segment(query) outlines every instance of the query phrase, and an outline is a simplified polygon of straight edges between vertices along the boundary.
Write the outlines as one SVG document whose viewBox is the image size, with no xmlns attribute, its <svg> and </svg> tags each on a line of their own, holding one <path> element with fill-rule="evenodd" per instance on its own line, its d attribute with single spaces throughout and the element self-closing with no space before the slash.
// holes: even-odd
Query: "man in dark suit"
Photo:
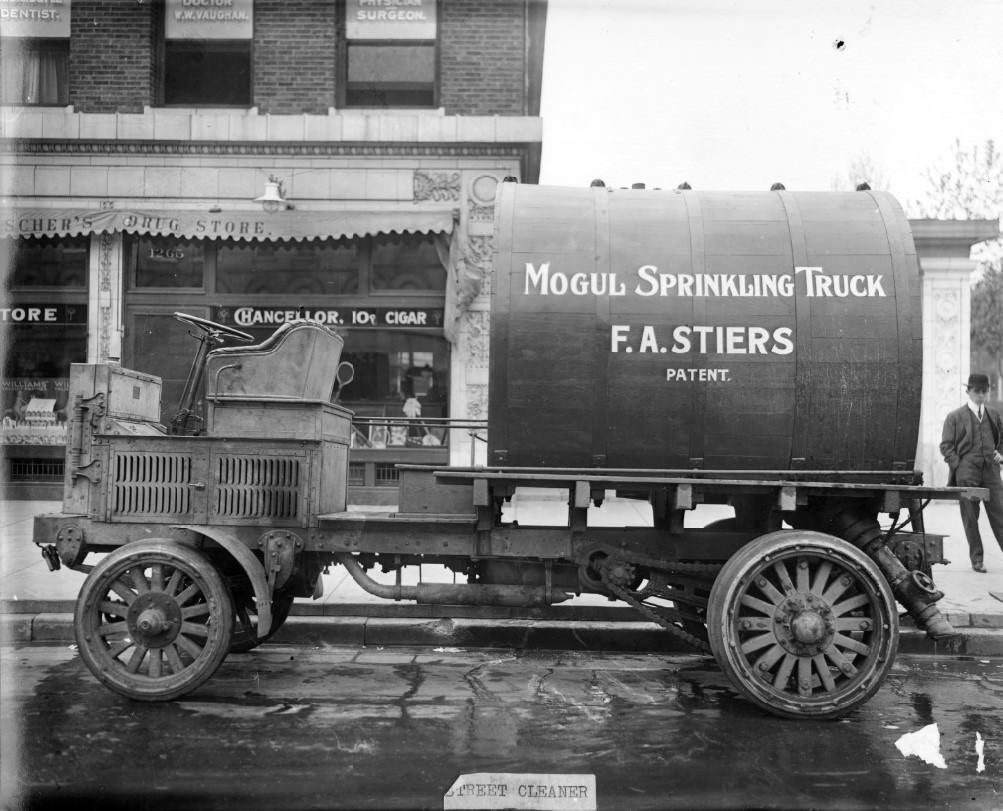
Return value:
<svg viewBox="0 0 1003 811">
<path fill-rule="evenodd" d="M 998 543 L 1003 551 L 1003 482 L 1001 478 L 1001 464 L 1003 460 L 1003 419 L 997 410 L 986 405 L 989 381 L 985 374 L 971 374 L 967 386 L 969 403 L 948 414 L 944 424 L 940 449 L 950 469 L 949 486 L 963 486 L 984 487 L 989 489 L 989 499 L 986 503 L 986 510 L 990 525 Z M 980 501 L 961 499 L 960 504 L 961 516 L 969 547 L 972 568 L 977 572 L 985 573 L 983 545 L 979 529 Z"/>
</svg>

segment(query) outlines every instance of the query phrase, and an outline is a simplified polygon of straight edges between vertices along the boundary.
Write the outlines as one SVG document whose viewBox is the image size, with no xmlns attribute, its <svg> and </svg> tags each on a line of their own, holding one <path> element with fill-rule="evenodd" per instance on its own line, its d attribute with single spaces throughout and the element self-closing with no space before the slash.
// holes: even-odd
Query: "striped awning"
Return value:
<svg viewBox="0 0 1003 811">
<path fill-rule="evenodd" d="M 206 210 L 173 210 L 46 208 L 12 208 L 4 209 L 0 234 L 5 237 L 51 237 L 123 232 L 188 238 L 298 241 L 317 239 L 352 237 L 391 233 L 449 233 L 453 231 L 454 211 L 403 210 L 298 212 L 228 211 L 213 213 Z"/>
</svg>

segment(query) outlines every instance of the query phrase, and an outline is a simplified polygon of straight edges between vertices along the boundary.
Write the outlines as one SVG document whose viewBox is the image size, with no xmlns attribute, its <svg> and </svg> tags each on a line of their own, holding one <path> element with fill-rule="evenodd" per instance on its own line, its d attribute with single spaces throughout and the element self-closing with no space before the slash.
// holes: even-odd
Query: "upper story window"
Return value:
<svg viewBox="0 0 1003 811">
<path fill-rule="evenodd" d="M 253 0 L 228 0 L 225 4 L 206 0 L 165 0 L 162 103 L 166 105 L 205 106 L 252 106 L 252 66 Z"/>
<path fill-rule="evenodd" d="M 2 103 L 16 105 L 37 105 L 64 106 L 68 104 L 68 72 L 69 40 L 42 40 L 4 39 L 0 45 L 0 75 L 2 79 Z"/>
<path fill-rule="evenodd" d="M 339 85 L 339 101 L 345 107 L 434 107 L 437 103 L 437 0 L 345 0 L 345 18 L 341 78 Z"/>
<path fill-rule="evenodd" d="M 70 0 L 4 0 L 0 25 L 0 103 L 14 105 L 39 105 L 64 106 L 69 103 L 68 83 L 69 73 Z"/>
</svg>

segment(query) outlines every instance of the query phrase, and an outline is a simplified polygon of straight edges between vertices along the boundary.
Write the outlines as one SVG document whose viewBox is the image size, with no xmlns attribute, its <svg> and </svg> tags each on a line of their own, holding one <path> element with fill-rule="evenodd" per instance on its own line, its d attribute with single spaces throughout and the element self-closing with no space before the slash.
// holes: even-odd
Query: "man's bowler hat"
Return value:
<svg viewBox="0 0 1003 811">
<path fill-rule="evenodd" d="M 970 374 L 966 388 L 970 390 L 989 390 L 989 379 L 987 375 L 983 374 Z"/>
</svg>

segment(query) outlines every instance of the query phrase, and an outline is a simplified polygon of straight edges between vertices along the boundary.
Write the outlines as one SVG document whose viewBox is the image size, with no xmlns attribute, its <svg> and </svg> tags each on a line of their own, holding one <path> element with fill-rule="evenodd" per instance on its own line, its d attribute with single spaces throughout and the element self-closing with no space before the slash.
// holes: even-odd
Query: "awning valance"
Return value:
<svg viewBox="0 0 1003 811">
<path fill-rule="evenodd" d="M 364 236 L 387 233 L 450 233 L 453 229 L 453 211 L 393 210 L 367 211 L 282 211 L 270 214 L 260 211 L 231 211 L 212 213 L 204 210 L 76 209 L 13 208 L 4 211 L 2 219 L 2 237 L 65 236 L 122 232 L 191 238 L 265 240 L 305 240 Z"/>
</svg>

